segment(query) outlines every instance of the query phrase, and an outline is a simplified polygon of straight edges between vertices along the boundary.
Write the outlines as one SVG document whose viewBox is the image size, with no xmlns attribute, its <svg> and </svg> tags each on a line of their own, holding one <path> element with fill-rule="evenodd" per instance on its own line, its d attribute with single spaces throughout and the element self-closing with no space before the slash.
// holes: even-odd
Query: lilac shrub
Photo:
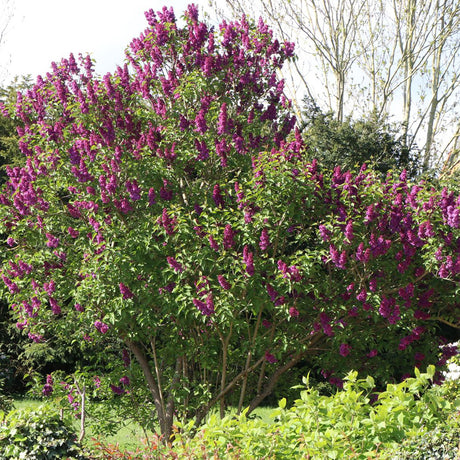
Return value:
<svg viewBox="0 0 460 460">
<path fill-rule="evenodd" d="M 292 43 L 280 43 L 262 21 L 255 25 L 246 20 L 221 24 L 217 31 L 198 19 L 196 6 L 189 6 L 180 27 L 172 9 L 146 13 L 149 27 L 127 49 L 126 64 L 101 78 L 94 75 L 90 57 L 64 59 L 18 99 L 15 107 L 9 108 L 9 116 L 18 121 L 23 167 L 7 168 L 8 180 L 0 198 L 3 226 L 8 235 L 8 252 L 1 276 L 19 327 L 27 331 L 33 340 L 40 341 L 52 334 L 74 334 L 77 339 L 97 341 L 101 336 L 114 336 L 122 340 L 143 371 L 163 435 L 170 436 L 173 412 L 194 411 L 176 396 L 181 387 L 197 392 L 197 407 L 215 397 L 220 399 L 241 381 L 244 373 L 237 360 L 227 364 L 237 371 L 235 376 L 219 364 L 221 354 L 226 354 L 241 335 L 254 334 L 242 325 L 254 315 L 252 302 L 235 294 L 254 271 L 252 250 L 243 255 L 240 211 L 233 195 L 235 179 L 252 174 L 251 156 L 254 151 L 278 148 L 295 123 L 276 72 L 293 53 Z M 207 289 L 196 292 L 197 280 L 208 279 Z M 210 397 L 218 374 L 222 386 Z M 256 211 L 243 206 L 247 215 Z"/>
<path fill-rule="evenodd" d="M 200 21 L 195 6 L 189 6 L 180 27 L 171 8 L 146 14 L 149 27 L 128 47 L 126 64 L 101 78 L 94 75 L 90 58 L 62 60 L 8 111 L 19 124 L 23 167 L 7 168 L 8 180 L 0 197 L 2 222 L 9 247 L 1 275 L 19 327 L 27 331 L 32 340 L 40 341 L 52 334 L 74 335 L 78 341 L 114 337 L 124 342 L 123 363 L 141 371 L 163 435 L 169 439 L 174 417 L 196 417 L 197 424 L 217 402 L 223 410 L 229 398 L 252 410 L 271 392 L 282 375 L 301 362 L 315 364 L 336 385 L 351 367 L 369 372 L 397 359 L 403 371 L 438 360 L 431 342 L 440 321 L 458 325 L 458 300 L 460 263 L 459 198 L 445 190 L 438 192 L 426 184 L 410 185 L 404 175 L 382 182 L 364 168 L 356 175 L 336 169 L 328 175 L 303 158 L 304 146 L 283 91 L 276 72 L 293 53 L 292 43 L 280 43 L 262 21 L 223 22 L 217 31 Z M 125 382 L 133 389 L 140 383 L 126 372 L 113 384 L 113 392 L 125 393 Z M 381 374 L 395 374 L 386 367 Z"/>
</svg>

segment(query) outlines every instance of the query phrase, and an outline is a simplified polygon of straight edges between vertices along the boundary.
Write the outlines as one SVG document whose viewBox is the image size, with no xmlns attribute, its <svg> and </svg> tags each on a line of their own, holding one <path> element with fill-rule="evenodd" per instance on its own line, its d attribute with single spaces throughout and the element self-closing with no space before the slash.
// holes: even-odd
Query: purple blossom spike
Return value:
<svg viewBox="0 0 460 460">
<path fill-rule="evenodd" d="M 109 329 L 109 326 L 101 321 L 100 320 L 96 320 L 94 323 L 95 328 L 102 334 L 106 334 Z"/>
<path fill-rule="evenodd" d="M 153 206 L 156 202 L 156 194 L 154 188 L 150 188 L 148 192 L 148 198 L 149 206 Z"/>
<path fill-rule="evenodd" d="M 129 352 L 127 349 L 123 349 L 122 354 L 122 358 L 124 367 L 126 368 L 130 366 L 131 361 L 130 357 Z"/>
<path fill-rule="evenodd" d="M 350 219 L 346 224 L 344 232 L 345 239 L 345 243 L 351 243 L 351 240 L 352 242 L 354 236 L 353 231 L 353 223 Z"/>
<path fill-rule="evenodd" d="M 141 191 L 138 185 L 136 180 L 135 179 L 131 181 L 127 181 L 125 185 L 128 192 L 132 201 L 136 201 L 141 199 Z"/>
<path fill-rule="evenodd" d="M 69 235 L 73 238 L 77 238 L 79 235 L 79 231 L 74 229 L 74 228 L 69 226 L 67 230 L 68 230 Z"/>
<path fill-rule="evenodd" d="M 172 257 L 168 256 L 167 259 L 167 261 L 171 268 L 173 268 L 174 271 L 179 272 L 183 272 L 184 270 L 183 266 L 176 260 Z"/>
<path fill-rule="evenodd" d="M 134 297 L 134 295 L 129 288 L 129 287 L 124 284 L 120 282 L 119 284 L 119 288 L 122 295 L 123 299 L 129 299 Z"/>
<path fill-rule="evenodd" d="M 224 207 L 224 199 L 222 196 L 219 184 L 215 184 L 213 189 L 213 193 L 212 196 L 215 203 L 217 207 L 222 208 Z"/>
<path fill-rule="evenodd" d="M 218 119 L 217 132 L 218 135 L 228 134 L 227 115 L 227 104 L 224 102 L 221 106 Z"/>
<path fill-rule="evenodd" d="M 320 225 L 319 227 L 319 231 L 320 235 L 324 242 L 325 241 L 329 241 L 331 236 L 331 232 L 323 225 Z"/>
<path fill-rule="evenodd" d="M 202 108 L 198 113 L 195 119 L 195 127 L 196 125 L 195 131 L 201 134 L 205 134 L 205 133 L 208 129 L 208 128 L 205 117 L 205 112 Z"/>
<path fill-rule="evenodd" d="M 277 362 L 278 361 L 275 356 L 267 351 L 265 353 L 265 359 L 268 363 L 272 364 Z"/>
<path fill-rule="evenodd" d="M 244 258 L 244 262 L 246 265 L 246 272 L 247 272 L 249 276 L 253 276 L 255 271 L 254 266 L 253 257 L 253 253 L 251 252 L 247 252 L 246 256 Z M 245 248 L 247 247 L 246 245 Z"/>
<path fill-rule="evenodd" d="M 262 251 L 266 251 L 270 245 L 270 241 L 268 232 L 267 228 L 263 228 L 262 232 L 260 237 L 259 246 Z"/>
<path fill-rule="evenodd" d="M 344 343 L 342 344 L 341 344 L 339 349 L 340 355 L 344 357 L 348 356 L 348 355 L 351 351 L 351 347 L 349 344 L 345 343 Z"/>
<path fill-rule="evenodd" d="M 51 248 L 56 248 L 59 244 L 59 238 L 56 237 L 49 233 L 46 233 L 46 238 L 47 236 L 48 240 L 45 245 Z"/>
<path fill-rule="evenodd" d="M 113 393 L 119 395 L 123 395 L 125 393 L 125 389 L 124 389 L 120 386 L 116 386 L 112 384 L 110 384 L 110 387 Z"/>
<path fill-rule="evenodd" d="M 165 201 L 169 201 L 171 200 L 173 196 L 173 192 L 169 187 L 169 183 L 168 181 L 164 179 L 163 181 L 163 185 L 160 189 L 159 194 L 160 194 L 160 198 Z"/>
<path fill-rule="evenodd" d="M 210 234 L 208 238 L 210 246 L 214 251 L 218 252 L 219 250 L 219 246 L 218 244 Z"/>
<path fill-rule="evenodd" d="M 224 229 L 223 244 L 225 249 L 231 249 L 235 244 L 234 238 L 235 234 L 230 224 L 227 224 Z"/>
<path fill-rule="evenodd" d="M 52 297 L 50 297 L 49 300 L 50 305 L 53 313 L 54 315 L 58 315 L 61 314 L 61 308 L 58 304 L 56 300 Z"/>
<path fill-rule="evenodd" d="M 221 286 L 224 290 L 229 290 L 231 287 L 230 283 L 227 281 L 223 275 L 218 275 L 218 281 Z"/>
</svg>

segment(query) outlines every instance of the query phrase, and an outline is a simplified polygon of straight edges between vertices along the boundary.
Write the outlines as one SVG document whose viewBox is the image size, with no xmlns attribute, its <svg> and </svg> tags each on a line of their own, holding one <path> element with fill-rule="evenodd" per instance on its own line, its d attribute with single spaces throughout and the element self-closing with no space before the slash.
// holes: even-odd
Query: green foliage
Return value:
<svg viewBox="0 0 460 460">
<path fill-rule="evenodd" d="M 430 383 L 434 375 L 434 367 L 430 366 L 425 374 L 416 370 L 415 377 L 398 384 L 389 384 L 373 404 L 371 400 L 375 383 L 373 378 L 358 379 L 355 371 L 348 373 L 343 389 L 332 396 L 323 396 L 304 379 L 307 386 L 291 408 L 287 408 L 285 399 L 280 400 L 278 408 L 272 412 L 272 422 L 265 422 L 255 417 L 247 417 L 244 411 L 240 417 L 228 416 L 220 419 L 214 414 L 193 438 L 190 434 L 193 424 L 178 427 L 183 431 L 176 436 L 177 442 L 174 447 L 180 458 L 256 458 L 279 459 L 330 458 L 391 458 L 404 440 L 409 439 L 407 446 L 411 445 L 414 435 L 419 441 L 429 432 L 434 446 L 440 439 L 440 433 L 455 433 L 459 418 L 450 418 L 446 425 L 446 418 L 455 411 L 455 405 L 459 406 L 460 399 L 455 404 L 446 400 L 442 392 Z"/>
<path fill-rule="evenodd" d="M 29 460 L 64 459 L 83 459 L 87 458 L 76 440 L 76 434 L 70 427 L 69 423 L 60 419 L 59 414 L 49 406 L 43 406 L 36 410 L 26 409 L 14 410 L 8 414 L 5 420 L 0 426 L 0 450 L 4 459 L 25 459 Z"/>
<path fill-rule="evenodd" d="M 397 460 L 458 460 L 460 457 L 460 412 L 449 417 L 446 423 L 438 426 L 431 430 L 417 435 L 406 440 L 398 448 L 388 452 L 392 459 Z"/>
<path fill-rule="evenodd" d="M 4 418 L 4 414 L 9 412 L 12 408 L 12 399 L 4 393 L 4 381 L 1 377 L 3 377 L 0 375 L 0 421 Z"/>
<path fill-rule="evenodd" d="M 390 170 L 394 169 L 399 170 L 406 168 L 411 176 L 415 176 L 418 167 L 416 152 L 412 151 L 399 140 L 397 129 L 385 122 L 371 117 L 367 119 L 353 120 L 349 118 L 342 122 L 336 119 L 332 112 L 324 113 L 313 103 L 307 103 L 305 112 L 306 120 L 304 124 L 302 134 L 308 147 L 308 154 L 311 159 L 315 158 L 324 166 L 330 168 L 340 166 L 344 169 L 353 169 L 360 166 L 364 163 L 371 164 L 384 175 Z"/>
</svg>

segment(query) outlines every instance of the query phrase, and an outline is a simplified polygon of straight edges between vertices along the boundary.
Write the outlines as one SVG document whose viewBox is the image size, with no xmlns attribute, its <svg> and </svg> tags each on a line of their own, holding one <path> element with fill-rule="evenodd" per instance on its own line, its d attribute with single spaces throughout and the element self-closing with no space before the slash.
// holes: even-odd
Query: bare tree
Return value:
<svg viewBox="0 0 460 460">
<path fill-rule="evenodd" d="M 417 144 L 422 154 L 421 162 L 425 171 L 445 160 L 445 155 L 454 145 L 455 133 L 448 127 L 456 125 L 453 121 L 458 115 L 456 103 L 459 97 L 460 0 L 394 0 L 390 2 L 383 0 L 290 0 L 283 2 L 268 0 L 226 0 L 227 10 L 236 15 L 262 16 L 274 29 L 281 38 L 296 42 L 298 58 L 292 65 L 287 81 L 291 90 L 289 96 L 298 102 L 306 95 L 314 100 L 325 110 L 334 111 L 338 120 L 342 120 L 345 116 L 360 117 L 372 116 L 385 121 L 389 117 L 401 125 L 401 140 L 411 149 Z"/>
<path fill-rule="evenodd" d="M 5 43 L 8 29 L 10 24 L 13 17 L 14 9 L 14 4 L 13 0 L 0 0 L 0 54 Z M 0 68 L 0 82 L 6 77 L 7 73 L 6 65 Z"/>
</svg>

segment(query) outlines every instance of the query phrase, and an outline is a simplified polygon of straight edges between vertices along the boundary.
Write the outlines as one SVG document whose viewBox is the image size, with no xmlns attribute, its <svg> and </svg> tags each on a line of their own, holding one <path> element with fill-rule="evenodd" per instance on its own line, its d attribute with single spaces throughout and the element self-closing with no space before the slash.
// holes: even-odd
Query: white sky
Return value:
<svg viewBox="0 0 460 460">
<path fill-rule="evenodd" d="M 79 53 L 89 53 L 96 62 L 96 71 L 101 75 L 115 70 L 116 66 L 124 62 L 124 48 L 148 26 L 143 13 L 151 8 L 155 11 L 161 10 L 163 6 L 173 7 L 177 18 L 181 16 L 189 3 L 196 3 L 201 8 L 207 5 L 207 0 L 40 0 L 9 0 L 13 8 L 14 15 L 8 26 L 3 43 L 0 43 L 0 83 L 8 82 L 16 75 L 32 74 L 33 81 L 38 74 L 45 75 L 50 69 L 51 61 L 59 62 L 63 58 L 67 58 L 71 52 L 77 57 Z M 5 10 L 8 0 L 0 0 L 0 28 L 5 19 Z"/>
</svg>

